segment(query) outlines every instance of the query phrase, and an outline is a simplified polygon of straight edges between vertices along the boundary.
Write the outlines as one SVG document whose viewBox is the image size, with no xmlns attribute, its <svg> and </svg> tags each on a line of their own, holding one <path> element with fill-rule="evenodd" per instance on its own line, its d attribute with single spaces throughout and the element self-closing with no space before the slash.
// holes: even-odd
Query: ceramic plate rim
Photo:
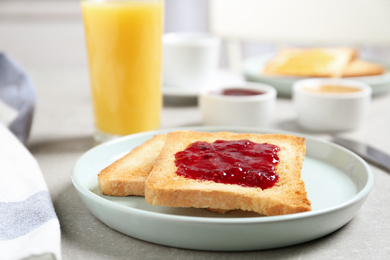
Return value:
<svg viewBox="0 0 390 260">
<path fill-rule="evenodd" d="M 176 96 L 181 97 L 179 96 L 186 97 L 197 97 L 200 91 L 201 90 L 189 88 L 171 87 L 173 86 L 164 85 L 162 88 L 163 95 L 166 96 Z"/>
<path fill-rule="evenodd" d="M 165 129 L 140 133 L 123 137 L 97 146 L 92 148 L 83 154 L 76 162 L 73 167 L 71 177 L 73 184 L 77 190 L 96 202 L 105 206 L 118 209 L 130 213 L 166 220 L 180 221 L 196 223 L 220 223 L 225 224 L 229 223 L 236 224 L 251 224 L 270 223 L 298 219 L 312 217 L 336 211 L 349 206 L 366 197 L 372 189 L 374 177 L 370 167 L 362 158 L 345 148 L 336 144 L 308 135 L 290 132 L 271 129 L 261 129 L 246 127 L 228 127 L 185 127 Z M 77 169 L 84 159 L 89 153 L 93 153 L 97 150 L 130 140 L 159 133 L 181 130 L 208 131 L 222 131 L 223 129 L 230 131 L 244 132 L 243 131 L 263 133 L 270 133 L 293 134 L 304 137 L 308 140 L 329 145 L 348 153 L 353 157 L 362 163 L 367 174 L 367 181 L 361 190 L 350 199 L 340 204 L 327 208 L 319 210 L 279 216 L 264 216 L 249 218 L 218 218 L 187 216 L 180 216 L 157 212 L 151 212 L 146 210 L 134 208 L 118 204 L 107 200 L 102 197 L 95 194 L 77 181 Z"/>
</svg>

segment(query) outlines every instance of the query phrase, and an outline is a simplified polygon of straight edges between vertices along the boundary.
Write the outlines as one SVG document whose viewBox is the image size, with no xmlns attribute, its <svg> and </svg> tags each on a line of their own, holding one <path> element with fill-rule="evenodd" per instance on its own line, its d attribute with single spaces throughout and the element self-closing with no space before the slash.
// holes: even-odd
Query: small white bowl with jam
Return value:
<svg viewBox="0 0 390 260">
<path fill-rule="evenodd" d="M 308 79 L 297 81 L 293 86 L 293 100 L 297 115 L 298 124 L 305 129 L 315 131 L 345 131 L 354 129 L 360 126 L 368 115 L 372 90 L 370 86 L 362 82 L 353 80 L 343 79 L 322 79 Z"/>
<path fill-rule="evenodd" d="M 203 118 L 204 125 L 221 126 L 258 126 L 262 127 L 267 126 L 271 123 L 276 101 L 276 90 L 271 86 L 259 83 L 247 83 L 231 86 L 219 86 L 218 88 L 206 89 L 202 90 L 199 96 L 199 105 Z"/>
</svg>

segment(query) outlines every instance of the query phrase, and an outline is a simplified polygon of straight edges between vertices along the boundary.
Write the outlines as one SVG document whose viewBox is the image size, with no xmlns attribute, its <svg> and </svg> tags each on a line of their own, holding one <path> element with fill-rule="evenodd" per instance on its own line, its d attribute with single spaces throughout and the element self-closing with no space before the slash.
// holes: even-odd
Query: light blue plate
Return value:
<svg viewBox="0 0 390 260">
<path fill-rule="evenodd" d="M 190 249 L 224 251 L 236 251 L 268 249 L 292 245 L 316 239 L 333 232 L 348 223 L 356 214 L 363 204 L 373 185 L 373 175 L 370 168 L 364 160 L 348 150 L 335 144 L 306 136 L 307 151 L 302 172 L 309 198 L 312 203 L 312 211 L 308 212 L 287 215 L 266 217 L 251 212 L 233 211 L 226 214 L 220 214 L 201 209 L 183 208 L 173 208 L 157 206 L 152 206 L 146 203 L 143 197 L 119 197 L 103 196 L 100 192 L 97 181 L 97 174 L 104 168 L 137 146 L 141 144 L 156 134 L 177 130 L 189 130 L 189 128 L 163 130 L 132 135 L 118 139 L 114 141 L 100 145 L 86 152 L 75 164 L 72 174 L 72 181 L 82 200 L 90 211 L 100 220 L 113 229 L 133 237 L 154 243 L 175 247 Z M 192 127 L 191 130 L 212 132 L 221 131 L 256 133 L 286 133 L 278 131 L 249 128 L 229 127 Z"/>
<path fill-rule="evenodd" d="M 262 56 L 249 58 L 245 60 L 243 66 L 243 70 L 245 77 L 248 81 L 252 81 L 257 82 L 268 84 L 276 88 L 277 92 L 279 96 L 290 97 L 292 93 L 292 86 L 294 82 L 298 80 L 305 79 L 305 77 L 281 76 L 267 76 L 261 74 L 265 65 L 274 55 L 274 53 L 270 53 Z M 375 62 L 384 66 L 388 69 L 386 73 L 382 75 L 371 76 L 363 77 L 348 77 L 348 79 L 361 81 L 371 86 L 372 88 L 372 92 L 374 96 L 382 94 L 390 90 L 390 64 L 380 61 L 367 59 L 367 61 Z"/>
</svg>

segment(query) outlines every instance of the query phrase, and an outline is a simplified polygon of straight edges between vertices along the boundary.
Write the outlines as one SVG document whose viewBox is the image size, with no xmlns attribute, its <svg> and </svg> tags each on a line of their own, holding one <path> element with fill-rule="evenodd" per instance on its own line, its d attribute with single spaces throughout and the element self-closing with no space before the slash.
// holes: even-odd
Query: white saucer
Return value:
<svg viewBox="0 0 390 260">
<path fill-rule="evenodd" d="M 230 86 L 236 84 L 241 84 L 245 82 L 243 76 L 237 74 L 229 71 L 227 70 L 222 70 L 222 69 L 218 71 L 217 72 L 215 76 L 208 85 L 213 86 L 229 85 Z M 181 97 L 197 97 L 200 91 L 204 86 L 200 86 L 199 88 L 186 88 L 185 86 L 181 87 L 175 87 L 171 86 L 163 85 L 162 91 L 164 96 Z"/>
</svg>

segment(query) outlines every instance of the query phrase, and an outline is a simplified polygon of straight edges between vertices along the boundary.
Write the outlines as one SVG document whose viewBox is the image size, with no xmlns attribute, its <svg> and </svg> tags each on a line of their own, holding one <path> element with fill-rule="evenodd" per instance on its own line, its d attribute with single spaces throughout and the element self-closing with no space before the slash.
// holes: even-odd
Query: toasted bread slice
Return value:
<svg viewBox="0 0 390 260">
<path fill-rule="evenodd" d="M 384 74 L 386 70 L 385 67 L 379 64 L 378 64 L 357 59 L 348 64 L 343 72 L 342 76 L 345 77 L 356 77 L 371 76 Z"/>
<path fill-rule="evenodd" d="M 121 196 L 128 196 L 133 195 L 140 196 L 144 196 L 145 182 L 158 157 L 166 139 L 166 134 L 161 134 L 155 136 L 141 145 L 134 149 L 122 158 L 102 170 L 98 177 L 99 188 L 104 195 Z"/>
<path fill-rule="evenodd" d="M 357 54 L 356 50 L 349 48 L 286 48 L 280 50 L 266 65 L 263 71 L 263 75 L 283 75 L 290 76 L 313 77 L 341 77 L 346 66 L 349 63 L 356 58 Z"/>
<path fill-rule="evenodd" d="M 306 193 L 304 183 L 301 177 L 301 170 L 305 154 L 305 139 L 291 135 L 249 134 L 240 134 L 225 132 L 211 133 L 187 131 L 169 133 L 164 147 L 146 182 L 145 189 L 145 199 L 149 204 L 176 207 L 210 208 L 225 210 L 233 210 L 238 209 L 257 212 L 262 215 L 280 215 L 308 211 L 312 209 Z M 176 174 L 175 156 L 177 152 L 185 150 L 188 145 L 197 141 L 213 142 L 217 140 L 241 140 L 248 139 L 253 142 L 274 144 L 280 147 L 278 154 L 280 161 L 276 167 L 276 171 L 279 176 L 279 180 L 273 187 L 266 189 L 247 187 L 234 184 L 225 184 L 212 181 L 201 181 L 180 176 Z"/>
</svg>

